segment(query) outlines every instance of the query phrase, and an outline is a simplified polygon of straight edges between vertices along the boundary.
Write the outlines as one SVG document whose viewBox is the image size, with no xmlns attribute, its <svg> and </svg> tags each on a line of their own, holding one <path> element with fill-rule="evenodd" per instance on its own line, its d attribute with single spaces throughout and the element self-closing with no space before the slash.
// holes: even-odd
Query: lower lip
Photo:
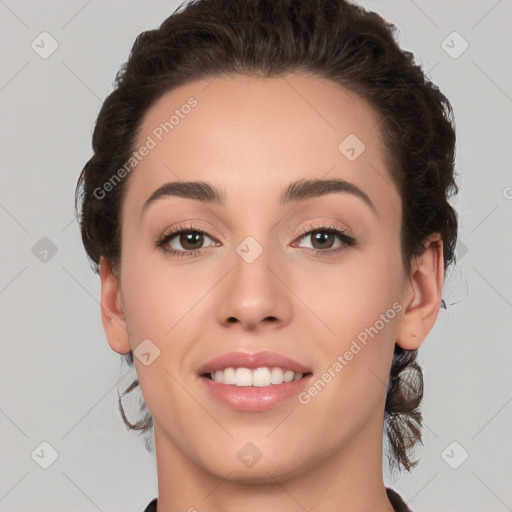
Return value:
<svg viewBox="0 0 512 512">
<path fill-rule="evenodd" d="M 210 394 L 221 403 L 232 409 L 250 412 L 257 412 L 269 410 L 278 406 L 300 393 L 310 382 L 312 375 L 310 374 L 296 381 L 262 387 L 228 385 L 219 383 L 202 376 L 200 377 Z"/>
</svg>

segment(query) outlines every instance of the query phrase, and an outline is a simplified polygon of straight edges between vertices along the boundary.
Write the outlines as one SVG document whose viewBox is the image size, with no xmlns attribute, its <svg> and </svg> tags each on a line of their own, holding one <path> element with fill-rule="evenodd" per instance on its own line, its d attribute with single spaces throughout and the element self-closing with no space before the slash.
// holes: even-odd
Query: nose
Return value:
<svg viewBox="0 0 512 512">
<path fill-rule="evenodd" d="M 225 279 L 219 296 L 217 314 L 218 320 L 224 327 L 237 328 L 248 331 L 282 328 L 290 322 L 292 311 L 292 293 L 286 285 L 287 278 L 286 273 L 278 262 L 265 249 L 254 261 L 246 260 L 236 252 L 233 258 L 233 267 Z"/>
</svg>

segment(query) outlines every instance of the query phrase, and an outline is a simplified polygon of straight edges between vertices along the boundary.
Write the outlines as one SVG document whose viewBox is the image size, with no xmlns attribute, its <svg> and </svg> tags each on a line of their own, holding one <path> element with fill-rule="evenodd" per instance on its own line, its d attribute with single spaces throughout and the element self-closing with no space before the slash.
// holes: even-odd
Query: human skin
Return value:
<svg viewBox="0 0 512 512">
<path fill-rule="evenodd" d="M 377 116 L 363 99 L 327 79 L 295 73 L 271 79 L 237 75 L 197 81 L 168 92 L 145 114 L 135 147 L 142 146 L 154 129 L 192 96 L 199 103 L 131 172 L 122 211 L 121 273 L 117 277 L 105 257 L 100 263 L 102 320 L 110 348 L 123 355 L 148 338 L 160 349 L 160 355 L 147 367 L 135 356 L 135 367 L 145 402 L 153 417 L 159 489 L 158 506 L 161 512 L 195 509 L 213 511 L 392 511 L 382 479 L 382 430 L 387 384 L 395 342 L 407 350 L 418 348 L 434 325 L 439 309 L 444 272 L 441 241 L 428 244 L 422 256 L 412 258 L 410 275 L 403 268 L 400 243 L 401 199 L 388 171 Z M 212 358 L 231 352 L 273 350 L 312 368 L 311 384 L 350 348 L 352 341 L 397 302 L 402 310 L 305 406 L 295 397 L 261 412 L 236 411 L 210 396 L 197 369 Z M 371 200 L 374 209 L 354 194 L 338 192 L 281 205 L 280 195 L 292 181 L 339 178 L 358 186 Z M 221 188 L 227 198 L 224 206 L 182 197 L 164 197 L 150 205 L 142 216 L 143 204 L 156 189 L 170 181 L 204 181 Z M 154 243 L 171 229 L 191 223 L 206 232 L 198 257 L 177 257 L 164 254 Z M 313 254 L 313 235 L 301 235 L 302 227 L 320 231 L 319 224 L 336 225 L 358 240 L 355 246 L 344 245 L 335 234 L 324 254 Z M 337 146 L 350 134 L 354 134 L 367 146 L 357 159 L 350 162 Z M 252 263 L 247 263 L 235 249 L 249 235 L 264 249 Z M 250 468 L 236 454 L 249 441 L 261 452 L 261 459 Z M 186 252 L 178 234 L 168 246 Z"/>
</svg>

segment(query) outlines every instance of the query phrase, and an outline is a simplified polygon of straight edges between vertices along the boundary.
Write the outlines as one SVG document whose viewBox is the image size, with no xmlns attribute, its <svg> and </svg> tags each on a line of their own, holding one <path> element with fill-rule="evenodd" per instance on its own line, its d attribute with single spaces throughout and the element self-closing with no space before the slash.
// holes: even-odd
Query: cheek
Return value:
<svg viewBox="0 0 512 512">
<path fill-rule="evenodd" d="M 155 419 L 164 420 L 168 405 L 183 411 L 187 404 L 187 398 L 178 382 L 183 382 L 183 361 L 189 349 L 191 334 L 186 332 L 193 316 L 192 307 L 204 293 L 202 287 L 190 282 L 184 272 L 176 271 L 170 272 L 164 258 L 157 258 L 141 251 L 139 255 L 133 252 L 123 261 L 122 280 L 123 303 L 130 341 L 134 356 L 135 367 L 145 404 Z M 142 341 L 147 339 L 151 341 L 149 351 L 158 355 L 147 365 L 137 358 L 137 348 Z"/>
<path fill-rule="evenodd" d="M 337 375 L 332 380 L 334 384 L 328 384 L 329 392 L 322 395 L 325 402 L 332 402 L 335 409 L 344 410 L 349 404 L 368 403 L 371 396 L 373 405 L 385 395 L 396 336 L 397 322 L 403 307 L 400 302 L 403 276 L 400 255 L 397 242 L 396 251 L 392 244 L 382 251 L 370 250 L 358 253 L 347 264 L 336 269 L 318 266 L 314 280 L 296 294 L 307 298 L 311 310 L 317 312 L 321 322 L 314 319 L 322 336 L 316 336 L 318 349 L 322 354 L 323 371 Z M 324 380 L 329 380 L 330 375 L 326 375 Z"/>
<path fill-rule="evenodd" d="M 329 334 L 332 341 L 338 340 L 342 344 L 358 335 L 361 331 L 373 325 L 401 298 L 402 282 L 402 271 L 400 254 L 389 251 L 366 251 L 355 253 L 345 262 L 337 267 L 317 264 L 304 274 L 315 276 L 301 284 L 299 279 L 296 291 L 310 309 L 318 315 L 324 326 L 325 334 Z M 387 327 L 395 321 L 397 305 L 386 317 Z"/>
<path fill-rule="evenodd" d="M 382 407 L 384 406 L 396 334 L 396 322 L 402 305 L 397 301 L 393 302 L 390 292 L 383 287 L 375 286 L 371 287 L 372 294 L 369 294 L 366 286 L 362 286 L 355 273 L 351 277 L 354 281 L 352 289 L 353 293 L 338 295 L 338 300 L 325 303 L 323 320 L 335 334 L 319 328 L 318 332 L 326 332 L 325 336 L 316 335 L 319 360 L 317 375 L 311 386 L 301 398 L 300 404 L 306 404 L 305 415 L 314 422 L 315 428 L 325 430 L 328 424 L 333 438 L 348 438 L 363 429 L 370 419 L 370 424 L 380 423 L 382 419 Z"/>
<path fill-rule="evenodd" d="M 162 341 L 172 335 L 172 330 L 179 328 L 180 319 L 185 317 L 199 298 L 204 293 L 203 289 L 208 283 L 203 283 L 197 274 L 192 275 L 182 267 L 173 269 L 162 258 L 146 257 L 135 255 L 123 262 L 122 287 L 124 310 L 129 327 L 132 346 L 142 338 L 149 338 Z"/>
</svg>

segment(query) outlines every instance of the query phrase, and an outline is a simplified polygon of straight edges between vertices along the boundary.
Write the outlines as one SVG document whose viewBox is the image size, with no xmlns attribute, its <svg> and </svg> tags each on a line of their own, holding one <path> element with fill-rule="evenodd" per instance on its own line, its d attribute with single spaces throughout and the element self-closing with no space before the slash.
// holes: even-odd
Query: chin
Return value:
<svg viewBox="0 0 512 512">
<path fill-rule="evenodd" d="M 298 459 L 299 453 L 292 453 L 297 448 L 280 446 L 265 447 L 260 452 L 252 443 L 248 442 L 234 447 L 219 447 L 215 453 L 210 452 L 200 458 L 204 469 L 217 477 L 232 482 L 252 484 L 272 484 L 278 481 L 284 481 L 296 476 L 306 470 L 309 462 L 305 459 Z"/>
<path fill-rule="evenodd" d="M 274 462 L 268 461 L 264 463 L 262 459 L 251 467 L 245 467 L 242 463 L 236 464 L 215 465 L 210 468 L 210 472 L 221 478 L 234 483 L 251 485 L 252 484 L 274 484 L 278 481 L 285 481 L 297 474 L 298 471 L 297 466 L 292 466 L 289 460 L 281 462 Z M 211 460 L 208 464 L 211 465 Z"/>
</svg>

